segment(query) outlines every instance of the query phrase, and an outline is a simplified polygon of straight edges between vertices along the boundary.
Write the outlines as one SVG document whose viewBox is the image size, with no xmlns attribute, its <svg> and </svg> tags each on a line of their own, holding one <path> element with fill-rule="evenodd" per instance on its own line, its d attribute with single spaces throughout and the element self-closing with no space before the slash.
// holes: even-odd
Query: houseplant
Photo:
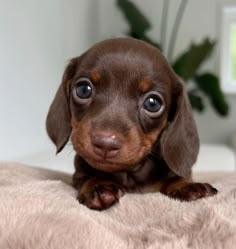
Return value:
<svg viewBox="0 0 236 249">
<path fill-rule="evenodd" d="M 192 108 L 200 112 L 205 109 L 205 97 L 207 97 L 215 111 L 222 116 L 228 115 L 229 107 L 220 87 L 219 78 L 211 72 L 199 72 L 200 66 L 207 60 L 214 49 L 216 42 L 206 38 L 197 44 L 193 43 L 181 54 L 177 58 L 173 59 L 173 52 L 181 21 L 184 12 L 187 4 L 187 0 L 182 0 L 179 6 L 173 26 L 169 43 L 168 51 L 166 56 L 177 74 L 181 77 L 188 86 L 188 94 Z M 135 4 L 130 0 L 117 0 L 116 2 L 118 7 L 128 22 L 129 29 L 126 35 L 143 40 L 153 45 L 162 51 L 166 41 L 166 32 L 168 16 L 168 10 L 170 2 L 169 0 L 163 0 L 163 6 L 161 26 L 161 41 L 158 42 L 154 40 L 147 35 L 147 31 L 151 29 L 151 24 L 147 18 Z"/>
</svg>

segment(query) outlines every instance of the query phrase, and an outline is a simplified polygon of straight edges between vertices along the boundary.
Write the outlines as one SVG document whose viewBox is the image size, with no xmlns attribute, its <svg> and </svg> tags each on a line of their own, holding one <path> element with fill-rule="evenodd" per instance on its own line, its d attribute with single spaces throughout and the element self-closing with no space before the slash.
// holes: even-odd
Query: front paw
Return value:
<svg viewBox="0 0 236 249">
<path fill-rule="evenodd" d="M 79 202 L 87 206 L 88 208 L 98 210 L 103 210 L 108 208 L 115 204 L 124 193 L 121 189 L 121 187 L 109 181 L 104 181 L 102 182 L 93 184 L 86 184 L 86 186 L 82 188 L 79 194 L 78 198 Z"/>
<path fill-rule="evenodd" d="M 207 183 L 188 183 L 188 184 L 178 189 L 175 189 L 169 193 L 167 195 L 175 199 L 178 199 L 182 201 L 193 201 L 198 199 L 215 195 L 219 191 Z"/>
</svg>

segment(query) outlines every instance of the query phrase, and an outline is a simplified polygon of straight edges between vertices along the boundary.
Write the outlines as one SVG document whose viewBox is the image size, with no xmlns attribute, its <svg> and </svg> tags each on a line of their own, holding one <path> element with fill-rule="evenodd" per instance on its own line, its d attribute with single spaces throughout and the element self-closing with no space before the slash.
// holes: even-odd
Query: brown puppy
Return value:
<svg viewBox="0 0 236 249">
<path fill-rule="evenodd" d="M 76 171 L 73 177 L 73 184 L 79 191 L 78 200 L 90 208 L 100 210 L 110 207 L 126 192 L 154 192 L 159 191 L 171 197 L 188 201 L 216 194 L 217 190 L 208 184 L 204 183 L 192 183 L 191 178 L 191 168 L 197 158 L 199 147 L 199 141 L 195 123 L 186 96 L 183 84 L 162 55 L 156 48 L 144 42 L 134 39 L 120 38 L 106 40 L 95 45 L 79 57 L 72 59 L 64 72 L 63 79 L 48 113 L 46 126 L 48 134 L 57 147 L 57 152 L 61 151 L 70 137 L 76 153 L 75 160 Z"/>
</svg>

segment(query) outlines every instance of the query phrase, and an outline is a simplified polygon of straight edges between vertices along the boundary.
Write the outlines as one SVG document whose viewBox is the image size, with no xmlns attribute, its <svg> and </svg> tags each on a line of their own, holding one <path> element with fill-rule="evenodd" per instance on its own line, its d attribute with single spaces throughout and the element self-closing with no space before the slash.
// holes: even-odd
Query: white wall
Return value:
<svg viewBox="0 0 236 249">
<path fill-rule="evenodd" d="M 221 4 L 236 4 L 236 0 L 188 0 L 188 3 L 182 22 L 176 43 L 174 54 L 178 55 L 189 46 L 191 41 L 199 42 L 200 41 L 207 36 L 213 39 L 217 39 L 219 42 L 220 34 L 220 17 L 219 12 Z M 207 109 L 203 114 L 194 113 L 196 119 L 201 141 L 207 143 L 228 143 L 229 139 L 234 131 L 236 130 L 236 95 L 227 95 L 227 96 L 231 109 L 230 115 L 226 118 L 222 119 L 214 112 L 206 99 Z M 120 12 L 116 7 L 116 0 L 100 0 L 99 17 L 99 33 L 98 40 L 114 36 L 123 36 L 128 29 L 128 27 L 123 17 Z M 143 11 L 150 20 L 153 25 L 153 29 L 149 33 L 151 37 L 159 40 L 160 34 L 160 21 L 161 17 L 163 0 L 133 0 Z M 216 46 L 214 54 L 211 57 L 204 65 L 202 69 L 212 71 L 219 75 L 219 46 Z M 170 1 L 169 19 L 168 20 L 169 28 L 168 37 L 174 21 L 176 10 L 181 0 Z"/>
<path fill-rule="evenodd" d="M 94 1 L 84 0 L 9 0 L 0 0 L 0 114 L 0 160 L 13 159 L 42 150 L 52 145 L 47 137 L 45 130 L 45 119 L 48 109 L 50 103 L 60 82 L 63 70 L 68 59 L 79 54 L 91 44 L 96 31 L 94 24 L 96 20 Z"/>
</svg>

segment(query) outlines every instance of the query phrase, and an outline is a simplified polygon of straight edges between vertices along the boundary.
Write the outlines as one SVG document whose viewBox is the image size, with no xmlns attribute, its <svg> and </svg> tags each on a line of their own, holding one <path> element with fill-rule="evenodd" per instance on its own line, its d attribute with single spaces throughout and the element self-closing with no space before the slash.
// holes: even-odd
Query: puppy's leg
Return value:
<svg viewBox="0 0 236 249">
<path fill-rule="evenodd" d="M 114 181 L 113 182 L 112 177 L 108 174 L 102 173 L 97 171 L 85 163 L 81 163 L 76 165 L 76 171 L 73 177 L 73 183 L 74 187 L 78 190 L 78 201 L 82 204 L 86 205 L 90 209 L 102 210 L 106 209 L 110 207 L 114 204 L 119 201 L 119 198 L 125 193 L 122 187 Z"/>
<path fill-rule="evenodd" d="M 215 195 L 218 191 L 208 183 L 196 183 L 191 181 L 191 179 L 185 179 L 181 177 L 175 176 L 172 177 L 167 177 L 162 180 L 150 185 L 146 186 L 143 190 L 143 192 L 160 192 L 172 198 L 181 200 L 182 201 L 192 201 L 201 198 Z"/>
<path fill-rule="evenodd" d="M 192 201 L 201 198 L 215 195 L 218 191 L 208 183 L 198 183 L 179 177 L 175 176 L 177 177 L 171 177 L 164 180 L 163 179 L 162 185 L 160 189 L 160 192 L 170 197 L 181 200 L 182 201 Z"/>
<path fill-rule="evenodd" d="M 119 198 L 123 195 L 123 191 L 122 191 L 120 186 L 111 181 L 97 177 L 92 177 L 84 181 L 84 183 L 80 186 L 78 198 L 79 202 L 85 205 L 89 208 L 92 209 L 101 210 L 106 209 L 113 205 L 114 204 L 119 201 Z"/>
</svg>

